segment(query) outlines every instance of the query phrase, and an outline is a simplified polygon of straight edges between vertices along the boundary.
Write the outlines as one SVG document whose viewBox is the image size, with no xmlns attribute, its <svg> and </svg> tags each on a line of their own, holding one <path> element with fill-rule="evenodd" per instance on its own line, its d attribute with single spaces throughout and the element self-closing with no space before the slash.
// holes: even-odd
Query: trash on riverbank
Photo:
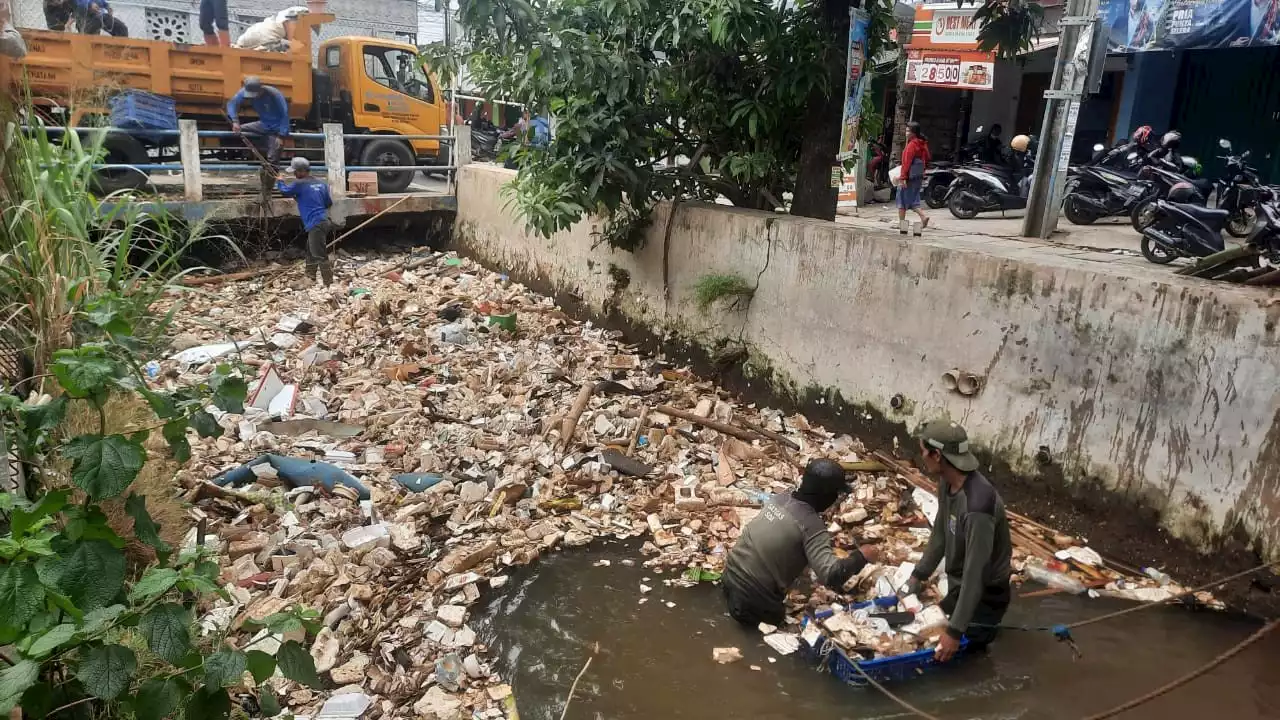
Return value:
<svg viewBox="0 0 1280 720">
<path fill-rule="evenodd" d="M 823 456 L 850 464 L 855 489 L 834 514 L 832 533 L 837 553 L 847 554 L 863 543 L 878 543 L 884 559 L 861 572 L 846 594 L 825 588 L 790 594 L 792 616 L 894 593 L 927 542 L 933 497 L 910 472 L 868 452 L 857 440 L 813 425 L 804 417 L 741 403 L 713 384 L 640 352 L 612 332 L 567 318 L 551 301 L 463 259 L 439 255 L 414 258 L 372 254 L 339 256 L 337 270 L 354 288 L 291 290 L 288 275 L 225 283 L 189 297 L 173 328 L 195 352 L 163 361 L 154 385 L 171 389 L 207 382 L 216 361 L 242 364 L 254 387 L 294 387 L 286 423 L 268 406 L 214 415 L 227 434 L 214 440 L 191 437 L 193 461 L 179 474 L 208 529 L 207 547 L 221 547 L 228 598 L 211 611 L 239 625 L 299 603 L 319 611 L 326 627 L 307 643 L 325 680 L 369 698 L 363 720 L 397 717 L 509 717 L 510 689 L 472 627 L 472 607 L 507 581 L 510 569 L 533 562 L 543 553 L 607 538 L 643 540 L 644 566 L 673 573 L 640 586 L 641 594 L 660 583 L 716 582 L 728 551 L 771 493 L 789 492 L 807 460 Z M 1084 562 L 1086 545 L 1019 523 L 1014 564 L 1059 562 L 1064 573 L 1101 592 L 1176 591 L 1176 586 Z M 315 717 L 327 696 L 277 678 L 270 682 L 292 714 Z M 779 654 L 794 647 L 797 627 L 775 628 L 766 641 Z M 945 593 L 944 577 L 919 602 L 923 613 Z M 496 307 L 518 324 L 487 322 Z M 413 283 L 400 271 L 413 262 Z M 285 331 L 297 342 L 269 339 Z M 234 488 L 208 482 L 234 478 Z M 1052 555 L 1076 547 L 1063 562 Z"/>
</svg>

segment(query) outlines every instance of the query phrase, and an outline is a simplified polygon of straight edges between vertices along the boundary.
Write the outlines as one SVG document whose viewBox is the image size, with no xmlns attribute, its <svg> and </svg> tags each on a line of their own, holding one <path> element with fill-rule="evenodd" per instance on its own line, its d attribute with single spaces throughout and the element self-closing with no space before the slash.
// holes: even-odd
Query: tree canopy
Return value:
<svg viewBox="0 0 1280 720">
<path fill-rule="evenodd" d="M 547 237 L 592 213 L 605 218 L 600 238 L 617 247 L 634 247 L 655 203 L 664 199 L 727 199 L 737 206 L 769 210 L 786 208 L 786 195 L 796 193 L 796 211 L 821 216 L 826 205 L 834 212 L 835 197 L 828 180 L 838 141 L 848 27 L 849 0 L 534 0 L 460 0 L 461 38 L 452 55 L 439 45 L 424 48 L 424 60 L 447 83 L 462 64 L 481 93 L 525 104 L 531 111 L 555 117 L 554 139 L 544 147 L 521 146 L 511 151 L 521 170 L 509 189 L 513 203 L 531 228 Z M 868 44 L 869 58 L 886 46 L 893 23 L 893 0 L 866 0 L 860 4 L 872 19 Z M 863 137 L 878 135 L 882 124 L 865 93 L 861 131 Z M 800 210 L 805 193 L 824 195 Z"/>
</svg>

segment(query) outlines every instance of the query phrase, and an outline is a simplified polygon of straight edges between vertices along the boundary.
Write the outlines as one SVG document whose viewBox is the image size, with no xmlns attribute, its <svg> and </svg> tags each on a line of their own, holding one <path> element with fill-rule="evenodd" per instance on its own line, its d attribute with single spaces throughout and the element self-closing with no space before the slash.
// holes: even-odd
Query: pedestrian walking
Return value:
<svg viewBox="0 0 1280 720">
<path fill-rule="evenodd" d="M 918 123 L 913 121 L 906 124 L 906 145 L 902 155 L 902 159 L 897 197 L 897 206 L 901 233 L 906 234 L 906 212 L 911 209 L 919 216 L 923 227 L 928 227 L 929 220 L 921 206 L 921 196 L 925 172 L 931 160 L 927 139 L 922 132 Z"/>
<path fill-rule="evenodd" d="M 332 267 L 328 259 L 327 239 L 335 226 L 329 218 L 329 209 L 333 204 L 327 184 L 310 176 L 310 162 L 305 157 L 294 157 L 290 165 L 295 178 L 293 183 L 287 183 L 283 180 L 277 180 L 277 189 L 285 196 L 296 200 L 302 222 L 308 234 L 306 244 L 306 278 L 313 282 L 318 268 L 324 285 L 328 287 L 333 281 Z"/>
</svg>

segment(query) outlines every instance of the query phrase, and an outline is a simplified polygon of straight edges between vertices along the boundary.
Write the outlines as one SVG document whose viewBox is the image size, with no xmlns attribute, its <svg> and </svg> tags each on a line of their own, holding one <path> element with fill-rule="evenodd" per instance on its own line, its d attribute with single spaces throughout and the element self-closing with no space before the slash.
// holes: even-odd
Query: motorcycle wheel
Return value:
<svg viewBox="0 0 1280 720">
<path fill-rule="evenodd" d="M 1152 196 L 1138 201 L 1134 206 L 1131 212 L 1131 223 L 1135 230 L 1141 233 L 1155 221 L 1155 209 L 1156 197 Z"/>
<path fill-rule="evenodd" d="M 1230 236 L 1237 238 L 1248 238 L 1252 233 L 1256 224 L 1256 211 L 1252 208 L 1239 208 L 1227 218 L 1225 228 Z"/>
<path fill-rule="evenodd" d="M 946 204 L 946 194 L 948 189 L 947 185 L 940 183 L 935 183 L 925 189 L 924 202 L 932 209 L 942 209 Z"/>
<path fill-rule="evenodd" d="M 1076 201 L 1074 195 L 1067 195 L 1064 202 L 1063 211 L 1067 219 L 1072 223 L 1078 225 L 1088 225 L 1093 223 L 1098 219 L 1097 215 L 1086 209 L 1082 205 Z"/>
<path fill-rule="evenodd" d="M 965 220 L 972 219 L 978 214 L 978 206 L 971 202 L 965 200 L 968 193 L 959 191 L 951 196 L 947 203 L 947 207 L 953 216 L 959 219 Z"/>
<path fill-rule="evenodd" d="M 1141 240 L 1140 248 L 1143 255 L 1148 261 L 1154 264 L 1163 265 L 1171 263 L 1177 256 L 1161 247 L 1144 234 Z"/>
</svg>

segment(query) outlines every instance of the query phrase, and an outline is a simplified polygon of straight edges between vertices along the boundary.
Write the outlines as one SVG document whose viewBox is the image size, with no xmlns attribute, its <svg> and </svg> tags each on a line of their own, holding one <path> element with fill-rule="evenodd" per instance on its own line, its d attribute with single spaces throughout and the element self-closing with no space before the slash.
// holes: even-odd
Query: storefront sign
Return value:
<svg viewBox="0 0 1280 720">
<path fill-rule="evenodd" d="M 841 140 L 837 158 L 842 161 L 856 155 L 858 124 L 864 90 L 870 76 L 865 70 L 867 55 L 866 48 L 870 23 L 870 15 L 860 10 L 852 10 L 848 44 L 845 101 L 843 110 Z"/>
<path fill-rule="evenodd" d="M 966 9 L 938 9 L 932 10 L 932 21 L 930 25 L 929 44 L 935 46 L 942 44 L 951 44 L 976 45 L 978 38 L 978 32 L 981 26 L 974 18 L 977 8 L 971 7 Z"/>
<path fill-rule="evenodd" d="M 910 85 L 975 90 L 991 90 L 993 86 L 995 61 L 994 54 L 975 51 L 955 51 L 924 48 L 908 48 L 908 58 L 906 72 L 906 83 Z"/>
<path fill-rule="evenodd" d="M 913 31 L 909 44 L 910 47 L 945 47 L 953 49 L 976 49 L 981 24 L 974 20 L 974 16 L 978 9 L 976 4 L 958 9 L 953 1 L 940 4 L 916 6 L 915 11 Z"/>
<path fill-rule="evenodd" d="M 1109 47 L 1114 52 L 1278 45 L 1280 41 L 1280 0 L 1101 0 L 1101 13 L 1108 32 Z"/>
</svg>

